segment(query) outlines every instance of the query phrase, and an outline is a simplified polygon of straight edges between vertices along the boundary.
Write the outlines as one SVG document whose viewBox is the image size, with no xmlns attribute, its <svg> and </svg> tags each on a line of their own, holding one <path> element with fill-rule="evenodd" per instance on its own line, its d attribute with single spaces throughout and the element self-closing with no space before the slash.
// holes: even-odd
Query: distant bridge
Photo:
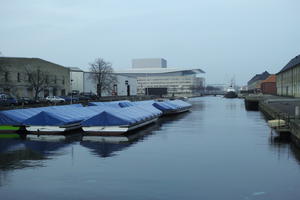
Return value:
<svg viewBox="0 0 300 200">
<path fill-rule="evenodd" d="M 217 90 L 213 91 L 205 91 L 204 94 L 207 95 L 224 95 L 225 93 L 225 91 L 221 90 Z"/>
</svg>

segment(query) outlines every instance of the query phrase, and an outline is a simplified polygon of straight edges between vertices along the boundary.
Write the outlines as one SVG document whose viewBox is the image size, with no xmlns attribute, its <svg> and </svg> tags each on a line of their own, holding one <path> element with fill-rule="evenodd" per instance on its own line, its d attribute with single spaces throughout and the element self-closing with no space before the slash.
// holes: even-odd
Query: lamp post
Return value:
<svg viewBox="0 0 300 200">
<path fill-rule="evenodd" d="M 127 79 L 126 81 L 125 81 L 125 82 L 127 94 L 127 96 L 130 96 L 130 86 Z"/>
<path fill-rule="evenodd" d="M 72 104 L 73 98 L 73 90 L 72 85 L 73 79 L 71 79 L 71 100 L 70 104 Z"/>
<path fill-rule="evenodd" d="M 148 90 L 150 83 L 149 85 L 149 80 L 148 73 L 146 73 L 146 96 L 150 95 L 149 94 L 149 88 Z"/>
</svg>

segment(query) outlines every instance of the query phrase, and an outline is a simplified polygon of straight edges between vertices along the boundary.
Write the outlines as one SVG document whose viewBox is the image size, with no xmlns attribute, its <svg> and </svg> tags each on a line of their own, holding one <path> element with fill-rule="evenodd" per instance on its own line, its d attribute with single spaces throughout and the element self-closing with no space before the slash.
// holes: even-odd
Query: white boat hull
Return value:
<svg viewBox="0 0 300 200">
<path fill-rule="evenodd" d="M 73 125 L 63 126 L 28 126 L 27 125 L 26 130 L 31 133 L 42 134 L 53 133 L 51 134 L 57 133 L 61 133 L 63 132 L 75 130 L 81 128 L 81 125 L 79 124 L 71 124 Z"/>
<path fill-rule="evenodd" d="M 89 133 L 86 135 L 120 135 L 127 132 L 134 130 L 147 125 L 156 121 L 157 121 L 158 118 L 154 118 L 152 119 L 147 121 L 131 126 L 100 126 L 82 127 L 82 128 L 84 132 Z"/>
<path fill-rule="evenodd" d="M 175 110 L 169 111 L 164 112 L 163 115 L 168 115 L 177 114 L 189 111 L 190 109 L 190 107 L 188 108 Z"/>
</svg>

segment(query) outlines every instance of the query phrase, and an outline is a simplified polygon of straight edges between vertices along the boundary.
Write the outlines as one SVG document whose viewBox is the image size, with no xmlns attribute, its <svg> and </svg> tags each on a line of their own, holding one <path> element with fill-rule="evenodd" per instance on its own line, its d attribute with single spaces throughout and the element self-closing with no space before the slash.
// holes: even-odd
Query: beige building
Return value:
<svg viewBox="0 0 300 200">
<path fill-rule="evenodd" d="M 289 62 L 285 67 L 283 67 L 281 71 L 276 74 L 276 78 L 277 94 L 283 96 L 287 96 L 300 97 L 300 55 L 297 56 L 291 60 Z"/>
<path fill-rule="evenodd" d="M 8 93 L 14 96 L 19 97 L 34 97 L 35 93 L 35 88 L 33 81 L 38 84 L 40 88 L 39 97 L 54 96 L 67 95 L 70 90 L 70 73 L 69 68 L 37 58 L 27 58 L 5 57 L 0 57 L 0 92 Z"/>
</svg>

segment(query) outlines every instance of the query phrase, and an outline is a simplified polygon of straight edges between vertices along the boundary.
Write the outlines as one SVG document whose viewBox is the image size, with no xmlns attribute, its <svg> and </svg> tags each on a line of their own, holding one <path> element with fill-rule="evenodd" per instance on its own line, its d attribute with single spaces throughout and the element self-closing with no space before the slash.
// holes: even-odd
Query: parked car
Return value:
<svg viewBox="0 0 300 200">
<path fill-rule="evenodd" d="M 18 104 L 18 103 L 17 99 L 7 94 L 0 94 L 0 105 L 5 106 L 14 106 Z"/>
<path fill-rule="evenodd" d="M 97 95 L 92 92 L 84 92 L 80 93 L 80 96 L 83 97 L 87 97 L 89 99 L 95 100 L 99 97 Z"/>
<path fill-rule="evenodd" d="M 48 102 L 55 103 L 61 103 L 65 102 L 65 99 L 62 98 L 57 96 L 49 96 L 44 99 Z"/>
<path fill-rule="evenodd" d="M 22 97 L 18 99 L 18 103 L 21 105 L 22 104 L 28 105 L 29 104 L 33 104 L 37 102 L 33 99 L 28 98 L 30 97 Z"/>
<path fill-rule="evenodd" d="M 88 101 L 92 100 L 92 98 L 88 96 L 83 96 L 81 95 L 77 97 L 80 99 L 78 100 L 83 101 Z"/>
<path fill-rule="evenodd" d="M 71 97 L 73 96 L 60 96 L 60 98 L 62 98 L 67 102 L 72 102 L 70 101 L 74 102 L 78 102 L 79 100 L 79 98 L 75 96 Z"/>
</svg>

